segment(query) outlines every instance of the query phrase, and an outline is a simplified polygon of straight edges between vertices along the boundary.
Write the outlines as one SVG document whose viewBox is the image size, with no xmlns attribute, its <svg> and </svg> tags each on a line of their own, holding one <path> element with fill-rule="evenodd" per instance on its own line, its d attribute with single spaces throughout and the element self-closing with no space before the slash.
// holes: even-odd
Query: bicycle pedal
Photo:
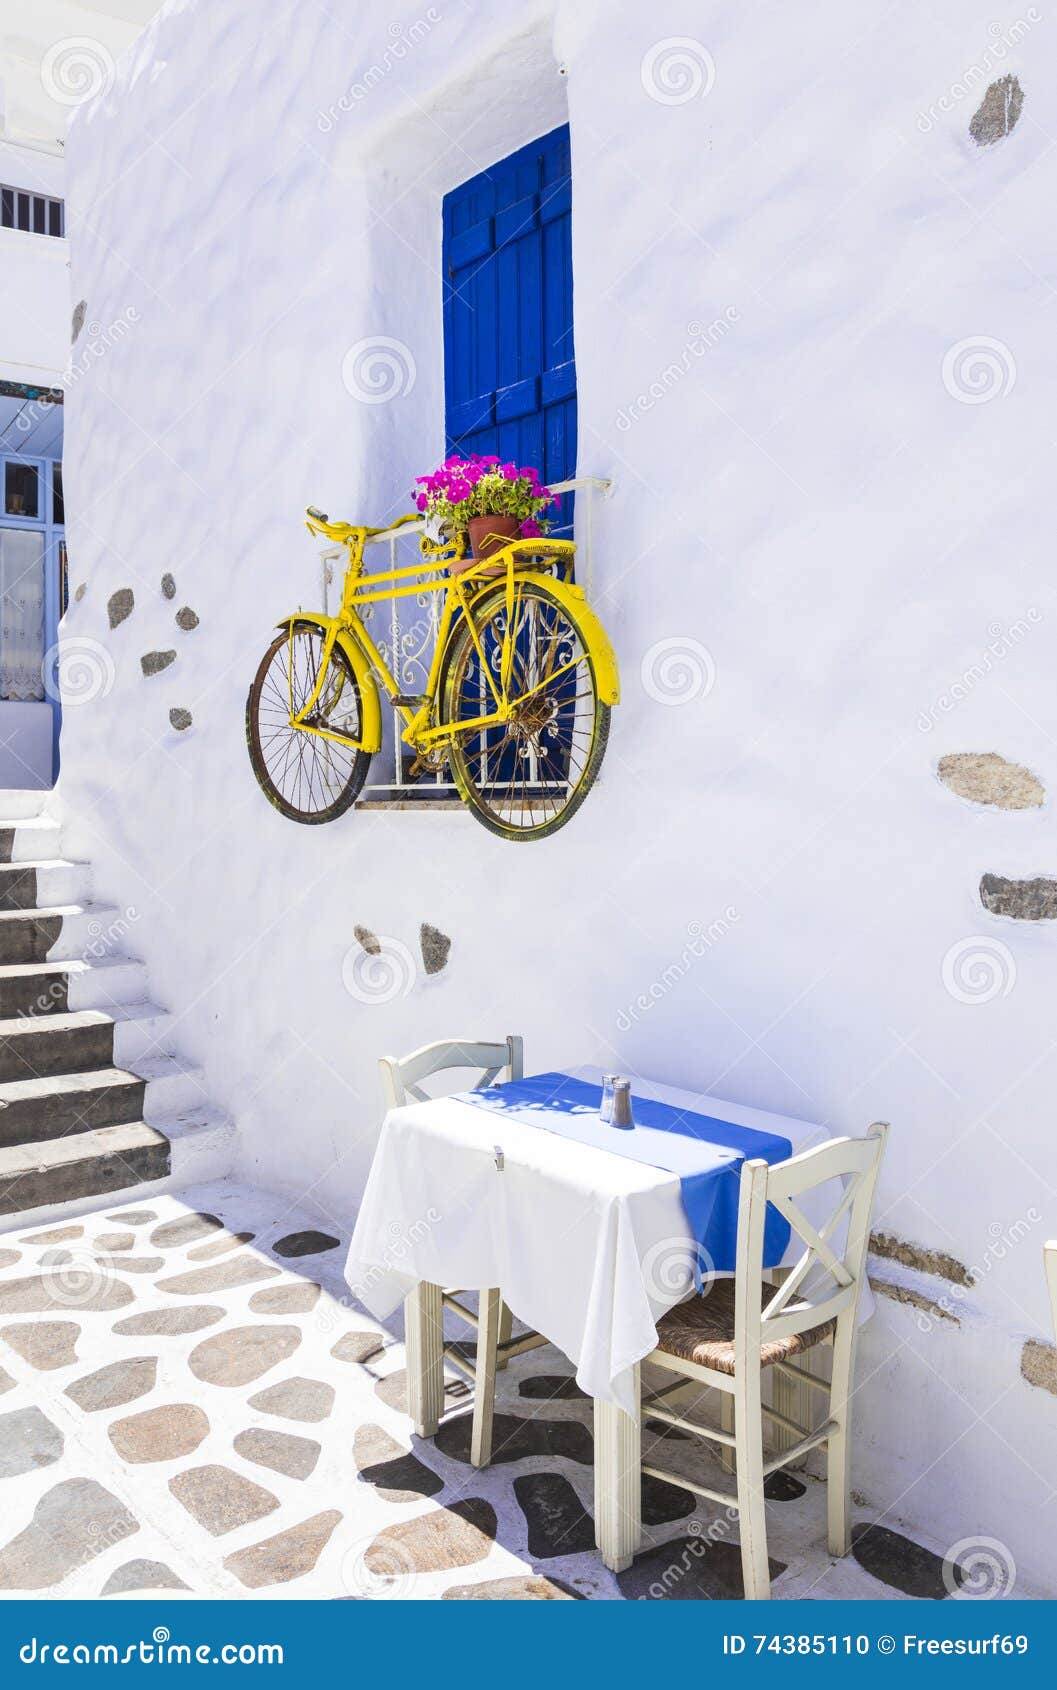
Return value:
<svg viewBox="0 0 1057 1690">
<path fill-rule="evenodd" d="M 428 702 L 428 695 L 395 694 L 390 697 L 391 707 L 418 708 Z"/>
</svg>

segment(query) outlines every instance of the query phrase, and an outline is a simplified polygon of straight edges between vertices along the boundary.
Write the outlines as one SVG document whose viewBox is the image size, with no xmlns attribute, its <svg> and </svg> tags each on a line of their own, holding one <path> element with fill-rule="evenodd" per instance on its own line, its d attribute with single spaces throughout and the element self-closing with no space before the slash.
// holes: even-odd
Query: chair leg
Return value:
<svg viewBox="0 0 1057 1690">
<path fill-rule="evenodd" d="M 722 1392 L 720 1396 L 720 1405 L 719 1409 L 720 1429 L 729 1434 L 735 1433 L 735 1417 L 734 1398 L 732 1393 Z M 719 1445 L 719 1458 L 721 1469 L 725 1472 L 733 1474 L 736 1470 L 736 1460 L 735 1449 L 729 1446 Z"/>
<path fill-rule="evenodd" d="M 631 1565 L 641 1540 L 641 1419 L 631 1417 L 612 1403 L 594 1399 L 595 1468 L 594 1480 L 595 1539 L 605 1565 L 616 1573 Z M 634 1368 L 633 1389 L 637 1398 L 640 1390 L 640 1369 Z"/>
<path fill-rule="evenodd" d="M 501 1312 L 499 1326 L 498 1340 L 500 1345 L 509 1343 L 512 1335 L 512 1326 L 513 1318 L 512 1311 L 504 1302 L 501 1307 Z M 497 1370 L 504 1370 L 508 1365 L 508 1358 L 504 1355 L 500 1354 L 497 1361 Z"/>
<path fill-rule="evenodd" d="M 502 1311 L 501 1293 L 499 1289 L 481 1290 L 479 1299 L 474 1401 L 471 1437 L 471 1463 L 476 1468 L 487 1466 L 491 1460 L 497 1350 Z"/>
<path fill-rule="evenodd" d="M 827 1446 L 827 1482 L 828 1546 L 831 1556 L 845 1556 L 851 1548 L 850 1487 L 851 1427 L 851 1388 L 856 1336 L 854 1310 L 839 1317 L 834 1337 L 829 1412 L 840 1428 L 829 1438 Z"/>
<path fill-rule="evenodd" d="M 771 1596 L 766 1534 L 763 1464 L 763 1435 L 761 1401 L 761 1371 L 758 1366 L 747 1369 L 748 1377 L 738 1379 L 734 1396 L 735 1414 L 737 1495 L 744 1590 L 746 1600 L 766 1600 Z"/>
<path fill-rule="evenodd" d="M 433 1436 L 437 1431 L 443 1407 L 444 1389 L 443 1366 L 443 1317 L 442 1294 L 439 1286 L 422 1282 L 405 1298 L 405 1339 L 409 1412 L 417 1435 L 424 1438 Z"/>
</svg>

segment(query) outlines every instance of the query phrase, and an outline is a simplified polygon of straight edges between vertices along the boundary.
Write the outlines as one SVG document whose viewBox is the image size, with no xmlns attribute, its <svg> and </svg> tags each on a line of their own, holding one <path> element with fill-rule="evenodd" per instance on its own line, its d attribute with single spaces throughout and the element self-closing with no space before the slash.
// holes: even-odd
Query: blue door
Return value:
<svg viewBox="0 0 1057 1690">
<path fill-rule="evenodd" d="M 549 484 L 573 477 L 576 466 L 576 397 L 572 304 L 570 143 L 567 125 L 521 149 L 450 192 L 443 201 L 443 237 L 446 433 L 449 452 L 490 454 L 535 467 Z M 567 495 L 560 510 L 549 513 L 564 530 L 571 522 L 572 499 Z"/>
</svg>

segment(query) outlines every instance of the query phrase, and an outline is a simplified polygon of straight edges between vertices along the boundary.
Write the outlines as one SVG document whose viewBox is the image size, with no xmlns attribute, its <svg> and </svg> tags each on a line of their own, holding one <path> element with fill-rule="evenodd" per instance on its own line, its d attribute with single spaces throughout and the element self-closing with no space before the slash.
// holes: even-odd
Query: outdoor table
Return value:
<svg viewBox="0 0 1057 1690">
<path fill-rule="evenodd" d="M 693 1289 L 700 1253 L 685 1211 L 679 1175 L 621 1154 L 625 1133 L 612 1128 L 612 1152 L 530 1123 L 521 1110 L 495 1110 L 463 1095 L 409 1104 L 386 1115 L 350 1247 L 345 1279 L 369 1312 L 382 1321 L 404 1301 L 409 1409 L 418 1435 L 429 1438 L 437 1429 L 443 1403 L 442 1286 L 481 1290 L 498 1287 L 515 1317 L 553 1342 L 575 1365 L 578 1384 L 594 1399 L 596 1454 L 596 1521 L 606 1512 L 598 1484 L 617 1485 L 638 1442 L 639 1362 L 656 1346 L 656 1321 Z M 819 1125 L 643 1079 L 633 1080 L 633 1095 L 788 1141 L 794 1155 L 831 1136 Z M 840 1195 L 820 1186 L 814 1195 L 820 1225 Z M 602 1071 L 590 1067 L 565 1070 L 571 1080 L 600 1085 Z M 796 1261 L 804 1248 L 794 1233 L 778 1266 Z"/>
</svg>

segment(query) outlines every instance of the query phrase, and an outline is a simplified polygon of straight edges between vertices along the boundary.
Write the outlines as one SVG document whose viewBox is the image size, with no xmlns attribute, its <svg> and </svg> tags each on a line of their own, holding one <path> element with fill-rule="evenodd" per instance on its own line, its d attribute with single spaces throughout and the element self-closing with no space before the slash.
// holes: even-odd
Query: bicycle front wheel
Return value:
<svg viewBox="0 0 1057 1690">
<path fill-rule="evenodd" d="M 573 612 L 542 580 L 518 581 L 508 623 L 505 586 L 485 590 L 471 605 L 472 628 L 465 620 L 457 626 L 446 665 L 442 696 L 443 723 L 455 730 L 448 751 L 449 768 L 461 796 L 481 824 L 500 837 L 517 842 L 545 838 L 566 824 L 581 806 L 599 772 L 608 739 L 611 710 L 600 698 L 589 643 Z M 458 726 L 495 712 L 495 694 L 510 701 L 510 719 L 484 727 Z"/>
<path fill-rule="evenodd" d="M 246 709 L 246 734 L 251 765 L 259 784 L 273 806 L 287 818 L 307 825 L 330 822 L 348 810 L 363 786 L 371 756 L 354 746 L 291 726 L 291 700 L 297 714 L 314 692 L 325 641 L 319 627 L 301 622 L 279 634 L 265 653 L 249 692 Z M 320 693 L 312 713 L 311 725 L 354 739 L 362 734 L 362 711 L 359 687 L 345 652 L 335 643 Z"/>
</svg>

